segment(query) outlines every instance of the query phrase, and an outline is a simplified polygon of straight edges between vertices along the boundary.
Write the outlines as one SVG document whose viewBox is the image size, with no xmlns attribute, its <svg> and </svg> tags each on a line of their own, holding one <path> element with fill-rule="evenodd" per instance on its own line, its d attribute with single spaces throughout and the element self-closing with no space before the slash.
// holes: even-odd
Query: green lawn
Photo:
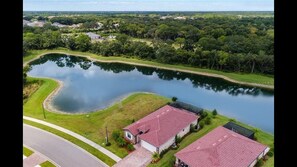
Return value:
<svg viewBox="0 0 297 167">
<path fill-rule="evenodd" d="M 105 126 L 109 127 L 108 128 L 109 134 L 111 134 L 113 130 L 120 129 L 120 130 L 131 123 L 133 119 L 137 120 L 141 118 L 154 111 L 165 104 L 170 100 L 166 98 L 161 96 L 152 94 L 142 93 L 138 93 L 129 96 L 129 97 L 123 100 L 121 106 L 119 103 L 115 104 L 110 107 L 100 111 L 86 114 L 67 114 L 55 113 L 45 110 L 46 117 L 46 121 L 60 126 L 73 131 L 99 144 L 114 153 L 120 157 L 125 157 L 128 153 L 126 149 L 118 147 L 115 142 L 111 139 L 111 146 L 104 146 L 103 144 L 105 136 Z M 43 120 L 42 103 L 45 99 L 58 85 L 55 80 L 47 79 L 40 79 L 44 82 L 40 87 L 28 100 L 23 106 L 23 115 L 32 117 Z"/>
<path fill-rule="evenodd" d="M 182 149 L 189 145 L 215 128 L 221 125 L 223 125 L 227 123 L 230 119 L 226 117 L 221 115 L 217 115 L 216 118 L 212 119 L 212 124 L 210 125 L 205 125 L 200 131 L 192 133 L 191 134 L 187 136 L 181 141 L 180 146 L 177 150 L 172 150 L 168 151 L 158 163 L 148 165 L 151 167 L 171 167 L 175 160 L 174 155 L 176 153 Z M 257 130 L 256 135 L 257 139 L 259 142 L 269 146 L 270 148 L 274 148 L 274 139 L 273 135 L 267 133 L 259 130 Z M 266 161 L 264 167 L 269 167 L 274 166 L 274 156 L 273 156 Z M 236 122 L 239 124 L 243 126 L 253 130 L 254 128 L 251 127 L 246 125 L 239 122 Z M 211 115 L 210 112 L 209 115 Z"/>
<path fill-rule="evenodd" d="M 56 166 L 49 161 L 47 161 L 42 163 L 39 165 L 42 167 L 54 167 Z"/>
<path fill-rule="evenodd" d="M 131 123 L 133 119 L 137 120 L 149 114 L 170 101 L 170 99 L 155 94 L 138 93 L 131 95 L 125 99 L 120 103 L 115 104 L 110 107 L 103 110 L 87 114 L 73 114 L 75 115 L 55 113 L 45 110 L 47 120 L 44 121 L 50 122 L 71 130 L 101 145 L 122 158 L 128 154 L 127 150 L 117 146 L 115 142 L 111 139 L 111 146 L 107 147 L 103 145 L 105 134 L 105 126 L 108 126 L 109 135 L 114 130 L 123 128 Z M 42 84 L 38 90 L 34 94 L 30 96 L 27 102 L 23 107 L 24 108 L 23 113 L 24 115 L 40 119 L 43 119 L 42 105 L 41 105 L 44 100 L 58 85 L 56 81 L 49 79 L 39 79 L 42 80 Z M 178 150 L 171 150 L 165 154 L 163 158 L 156 164 L 152 164 L 149 166 L 170 166 L 170 162 L 174 161 L 174 153 L 190 144 L 216 127 L 227 123 L 230 119 L 219 114 L 213 121 L 211 125 L 206 125 L 203 129 L 196 133 L 192 133 L 183 140 Z M 41 128 L 52 132 L 67 139 L 85 149 L 109 165 L 114 163 L 107 158 L 102 156 L 100 153 L 94 153 L 94 148 L 64 133 L 40 124 L 24 120 L 24 122 Z M 273 136 L 269 134 L 256 129 L 257 133 L 256 134 L 258 141 L 271 147 L 272 149 L 274 146 L 274 140 Z M 274 156 L 265 163 L 265 166 L 274 166 Z M 238 123 L 246 127 L 246 125 Z"/>
<path fill-rule="evenodd" d="M 45 125 L 40 124 L 38 123 L 23 119 L 23 122 L 26 124 L 34 126 L 52 133 L 63 138 L 67 140 L 84 149 L 104 162 L 109 165 L 111 166 L 115 164 L 116 162 L 112 159 L 107 156 L 93 147 L 72 136 L 58 130 L 52 128 Z"/>
<path fill-rule="evenodd" d="M 27 157 L 33 154 L 34 152 L 26 147 L 24 145 L 23 147 L 23 155 L 25 155 Z"/>
<path fill-rule="evenodd" d="M 274 77 L 272 76 L 266 76 L 258 74 L 246 74 L 238 73 L 224 72 L 215 70 L 196 68 L 188 66 L 182 65 L 174 65 L 158 63 L 158 62 L 142 60 L 134 58 L 115 57 L 115 56 L 110 57 L 106 57 L 86 52 L 71 51 L 64 48 L 57 48 L 59 49 L 51 50 L 34 50 L 29 52 L 27 56 L 23 57 L 23 59 L 24 63 L 29 61 L 41 54 L 52 53 L 61 53 L 70 54 L 74 55 L 87 56 L 94 59 L 105 61 L 119 61 L 125 63 L 131 64 L 136 63 L 148 66 L 171 69 L 174 70 L 185 70 L 193 72 L 206 73 L 213 75 L 218 75 L 222 77 L 226 77 L 233 80 L 238 82 L 242 82 L 248 84 L 262 84 L 260 85 L 254 85 L 257 86 L 266 87 L 272 89 L 274 88 Z"/>
</svg>

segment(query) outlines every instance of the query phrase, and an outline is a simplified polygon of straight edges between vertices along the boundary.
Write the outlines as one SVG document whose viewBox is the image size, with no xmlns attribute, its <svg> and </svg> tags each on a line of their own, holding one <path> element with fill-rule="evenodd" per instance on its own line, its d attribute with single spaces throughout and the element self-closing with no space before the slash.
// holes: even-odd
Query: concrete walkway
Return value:
<svg viewBox="0 0 297 167">
<path fill-rule="evenodd" d="M 24 158 L 24 155 L 23 158 L 23 167 L 40 167 L 40 165 L 38 165 L 44 162 L 48 160 L 47 159 L 39 154 L 35 152 L 33 154 L 28 157 Z"/>
<path fill-rule="evenodd" d="M 121 158 L 109 151 L 101 146 L 90 140 L 76 133 L 69 130 L 53 124 L 37 119 L 25 116 L 23 116 L 23 120 L 24 119 L 35 122 L 45 125 L 58 130 L 70 135 L 86 143 L 95 148 L 117 162 L 118 162 L 122 159 Z"/>
</svg>

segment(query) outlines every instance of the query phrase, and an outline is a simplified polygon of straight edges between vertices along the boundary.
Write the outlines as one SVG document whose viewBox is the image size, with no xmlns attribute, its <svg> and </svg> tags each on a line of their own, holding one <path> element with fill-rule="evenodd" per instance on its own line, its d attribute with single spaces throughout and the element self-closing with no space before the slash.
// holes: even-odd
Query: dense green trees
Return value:
<svg viewBox="0 0 297 167">
<path fill-rule="evenodd" d="M 50 19 L 51 23 L 56 22 L 69 25 L 72 24 L 83 23 L 83 27 L 79 31 L 87 31 L 91 28 L 95 28 L 98 21 L 103 23 L 102 33 L 116 32 L 116 40 L 108 40 L 101 42 L 91 43 L 90 39 L 85 35 L 77 35 L 75 36 L 71 34 L 61 35 L 61 30 L 48 24 L 42 28 L 25 26 L 23 32 L 23 52 L 32 49 L 49 49 L 57 47 L 65 47 L 72 50 L 88 51 L 105 56 L 114 56 L 137 57 L 143 59 L 153 60 L 165 63 L 190 65 L 196 67 L 238 72 L 274 74 L 274 38 L 269 31 L 274 29 L 274 22 L 273 18 L 255 17 L 245 17 L 241 18 L 235 17 L 210 17 L 182 20 L 166 19 L 161 21 L 158 17 L 140 16 L 142 17 L 119 15 L 86 16 L 64 17 L 59 16 Z M 139 38 L 150 38 L 153 44 L 135 41 L 130 37 Z M 114 27 L 114 23 L 119 23 L 119 28 Z M 25 19 L 31 19 L 30 17 Z"/>
<path fill-rule="evenodd" d="M 88 51 L 90 49 L 91 45 L 91 40 L 87 35 L 83 34 L 79 35 L 78 37 L 76 37 L 74 41 L 75 41 L 75 48 L 80 51 Z"/>
</svg>

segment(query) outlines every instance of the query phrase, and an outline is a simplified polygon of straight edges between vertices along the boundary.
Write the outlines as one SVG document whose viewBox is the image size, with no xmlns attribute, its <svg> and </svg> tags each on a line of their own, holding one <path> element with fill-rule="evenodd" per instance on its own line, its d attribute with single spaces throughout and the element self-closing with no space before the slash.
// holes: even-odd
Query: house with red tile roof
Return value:
<svg viewBox="0 0 297 167">
<path fill-rule="evenodd" d="M 176 166 L 181 167 L 244 167 L 253 167 L 257 162 L 260 159 L 269 151 L 269 147 L 266 146 L 257 142 L 237 133 L 222 126 L 218 127 L 188 146 L 181 150 L 175 154 L 176 160 Z"/>
<path fill-rule="evenodd" d="M 182 137 L 190 131 L 190 125 L 197 125 L 197 121 L 199 116 L 193 113 L 183 109 L 173 107 L 169 105 L 165 105 L 159 109 L 134 123 L 124 128 L 124 135 L 127 140 L 134 144 L 138 143 L 144 148 L 150 151 L 159 153 L 163 150 L 170 147 L 175 141 L 175 135 Z"/>
</svg>

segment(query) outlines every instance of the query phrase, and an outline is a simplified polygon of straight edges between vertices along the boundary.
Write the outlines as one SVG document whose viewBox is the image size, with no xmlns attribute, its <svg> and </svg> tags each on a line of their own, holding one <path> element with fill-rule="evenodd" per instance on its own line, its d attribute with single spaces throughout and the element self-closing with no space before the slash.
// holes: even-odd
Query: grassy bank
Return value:
<svg viewBox="0 0 297 167">
<path fill-rule="evenodd" d="M 111 146 L 107 147 L 103 145 L 105 134 L 105 126 L 108 126 L 109 136 L 113 130 L 119 130 L 132 123 L 132 120 L 137 120 L 147 115 L 167 103 L 170 99 L 158 95 L 142 93 L 138 93 L 130 96 L 125 99 L 120 103 L 115 104 L 110 107 L 100 111 L 86 114 L 76 114 L 72 115 L 68 114 L 55 113 L 45 110 L 47 121 L 73 131 L 99 144 L 122 158 L 126 156 L 128 153 L 126 149 L 118 147 L 114 141 L 110 138 Z M 54 90 L 56 89 L 58 85 L 56 81 L 49 79 L 38 79 L 42 81 L 42 84 L 38 90 L 28 98 L 28 100 L 23 107 L 24 115 L 43 120 L 42 101 Z M 196 140 L 209 132 L 218 126 L 227 123 L 230 119 L 224 116 L 218 115 L 212 121 L 212 125 L 206 125 L 203 129 L 196 133 L 192 133 L 183 140 L 178 150 L 171 150 L 167 153 L 164 156 L 157 164 L 152 164 L 149 166 L 170 166 L 171 162 L 174 161 L 174 154 L 178 151 L 187 146 Z M 115 163 L 110 161 L 112 159 L 104 157 L 96 150 L 90 146 L 64 133 L 40 124 L 24 120 L 25 123 L 41 128 L 56 134 L 72 142 L 88 151 L 109 165 Z M 269 134 L 256 129 L 256 137 L 258 141 L 272 148 L 274 147 L 274 140 L 273 136 Z M 266 167 L 274 165 L 274 157 L 271 157 L 265 164 Z M 253 129 L 252 127 L 239 123 L 243 126 Z M 97 151 L 97 153 L 93 152 Z"/>
<path fill-rule="evenodd" d="M 63 53 L 67 54 L 83 56 L 87 57 L 101 61 L 113 61 L 125 63 L 130 64 L 135 64 L 139 65 L 156 67 L 161 68 L 173 70 L 178 70 L 186 72 L 190 72 L 194 73 L 222 78 L 231 82 L 248 85 L 262 87 L 272 89 L 274 89 L 274 77 L 266 76 L 258 74 L 245 74 L 228 72 L 224 72 L 215 70 L 196 68 L 188 66 L 182 65 L 176 65 L 164 64 L 152 61 L 149 61 L 132 58 L 116 57 L 114 56 L 110 57 L 106 57 L 86 52 L 71 51 L 63 48 L 52 50 L 34 50 L 29 52 L 23 59 L 24 63 L 28 62 L 33 59 L 43 54 L 50 53 Z"/>
<path fill-rule="evenodd" d="M 24 154 L 27 158 L 28 157 L 34 153 L 34 152 L 26 147 L 23 146 L 23 156 Z M 46 161 L 42 163 L 39 165 L 42 167 L 54 167 L 56 166 L 49 161 Z"/>
<path fill-rule="evenodd" d="M 72 115 L 68 114 L 55 113 L 45 110 L 46 117 L 46 121 L 60 126 L 73 131 L 99 144 L 114 153 L 120 157 L 125 157 L 128 153 L 126 149 L 118 147 L 115 142 L 111 139 L 111 146 L 107 146 L 107 147 L 102 144 L 105 140 L 105 127 L 107 126 L 110 135 L 114 130 L 120 130 L 127 125 L 131 124 L 132 120 L 137 120 L 156 110 L 158 108 L 162 106 L 170 100 L 167 98 L 151 94 L 142 93 L 138 93 L 130 96 L 122 101 L 121 105 L 117 104 L 112 105 L 112 106 L 100 111 L 86 114 L 76 114 Z M 58 85 L 56 81 L 48 79 L 40 79 L 43 83 L 37 91 L 33 95 L 29 97 L 28 101 L 23 105 L 23 115 L 28 116 L 43 120 L 42 102 Z"/>
<path fill-rule="evenodd" d="M 221 115 L 217 115 L 216 117 L 212 119 L 212 123 L 209 125 L 205 125 L 200 131 L 192 133 L 191 134 L 187 136 L 181 141 L 180 146 L 177 150 L 172 150 L 168 151 L 158 163 L 148 165 L 151 167 L 171 167 L 175 160 L 174 154 L 181 150 L 209 132 L 221 125 L 223 125 L 230 121 L 230 119 L 226 117 Z M 274 148 L 274 138 L 272 135 L 262 131 L 258 130 L 255 131 L 257 131 L 255 135 L 257 139 L 257 141 L 270 147 L 270 148 Z M 263 167 L 269 167 L 274 166 L 274 156 L 268 159 L 265 163 Z M 254 128 L 246 125 L 239 122 L 236 122 L 239 124 L 245 127 L 250 129 L 255 130 Z M 211 115 L 210 112 L 209 115 Z"/>
<path fill-rule="evenodd" d="M 50 132 L 67 140 L 84 149 L 107 164 L 107 165 L 111 166 L 115 164 L 115 161 L 99 151 L 91 146 L 72 136 L 60 131 L 44 125 L 38 123 L 23 119 L 23 121 L 24 123 L 32 126 L 37 127 L 46 131 Z"/>
</svg>

